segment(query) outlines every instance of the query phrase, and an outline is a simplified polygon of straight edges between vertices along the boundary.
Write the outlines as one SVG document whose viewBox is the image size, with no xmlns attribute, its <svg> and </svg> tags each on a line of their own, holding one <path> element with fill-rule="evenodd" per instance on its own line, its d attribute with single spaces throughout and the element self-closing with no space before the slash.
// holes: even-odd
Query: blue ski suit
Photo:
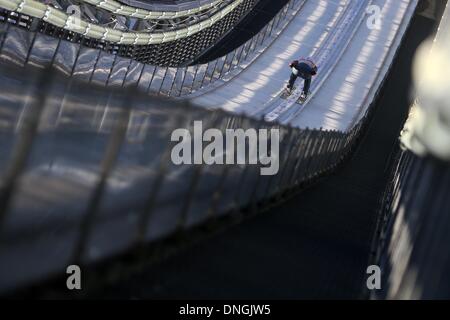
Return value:
<svg viewBox="0 0 450 320">
<path fill-rule="evenodd" d="M 301 58 L 303 59 L 293 61 L 290 65 L 292 72 L 289 82 L 288 87 L 290 89 L 292 89 L 294 84 L 298 77 L 300 77 L 305 80 L 304 82 L 303 93 L 307 95 L 311 86 L 312 76 L 316 76 L 318 69 L 314 62 L 310 58 L 305 59 Z"/>
</svg>

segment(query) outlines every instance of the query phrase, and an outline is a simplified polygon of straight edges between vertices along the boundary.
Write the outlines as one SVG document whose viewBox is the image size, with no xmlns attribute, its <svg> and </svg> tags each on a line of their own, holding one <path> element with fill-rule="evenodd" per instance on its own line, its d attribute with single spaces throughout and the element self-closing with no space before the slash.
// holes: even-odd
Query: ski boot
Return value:
<svg viewBox="0 0 450 320">
<path fill-rule="evenodd" d="M 307 100 L 308 96 L 308 94 L 304 92 L 303 91 L 299 98 L 299 101 L 303 103 L 304 102 Z"/>
<path fill-rule="evenodd" d="M 292 93 L 293 89 L 293 87 L 291 87 L 288 85 L 287 87 L 286 85 L 285 92 L 289 95 Z"/>
</svg>

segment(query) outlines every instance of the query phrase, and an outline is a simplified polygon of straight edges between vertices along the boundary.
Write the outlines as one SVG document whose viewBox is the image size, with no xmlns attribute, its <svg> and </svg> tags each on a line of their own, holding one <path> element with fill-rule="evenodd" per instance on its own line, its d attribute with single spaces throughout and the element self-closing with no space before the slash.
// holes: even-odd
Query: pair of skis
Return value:
<svg viewBox="0 0 450 320">
<path fill-rule="evenodd" d="M 296 90 L 296 89 L 295 85 L 292 89 L 284 88 L 280 96 L 281 99 L 286 99 L 290 97 L 292 93 Z M 308 99 L 310 95 L 310 93 L 307 94 L 309 95 L 298 97 L 300 98 L 296 101 L 302 104 L 306 102 Z"/>
<path fill-rule="evenodd" d="M 286 100 L 286 101 L 281 103 L 278 107 L 268 113 L 264 116 L 264 119 L 269 122 L 272 122 L 276 120 L 280 117 L 280 115 L 287 111 L 291 106 L 291 103 L 294 103 L 296 99 L 296 102 L 300 104 L 301 105 L 300 109 L 303 109 L 304 106 L 307 101 L 310 97 L 310 93 L 305 97 L 300 97 L 298 98 L 294 97 L 294 99 L 290 98 L 293 92 L 294 93 L 296 89 L 295 87 L 291 90 L 286 89 L 288 88 L 284 88 L 279 95 L 281 99 Z"/>
</svg>

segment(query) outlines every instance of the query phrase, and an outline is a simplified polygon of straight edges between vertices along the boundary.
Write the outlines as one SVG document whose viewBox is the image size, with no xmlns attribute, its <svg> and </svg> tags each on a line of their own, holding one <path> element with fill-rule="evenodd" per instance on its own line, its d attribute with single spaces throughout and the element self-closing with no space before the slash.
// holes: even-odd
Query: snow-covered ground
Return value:
<svg viewBox="0 0 450 320">
<path fill-rule="evenodd" d="M 372 100 L 375 93 L 389 67 L 416 6 L 417 0 L 378 0 L 368 1 L 342 0 L 322 1 L 307 1 L 304 7 L 269 48 L 241 72 L 227 81 L 206 90 L 192 98 L 193 103 L 209 108 L 222 108 L 229 111 L 260 116 L 301 127 L 318 128 L 346 131 L 363 113 Z M 313 81 L 311 99 L 303 106 L 297 103 L 295 99 L 282 100 L 279 96 L 290 75 L 289 63 L 301 56 L 314 56 L 319 63 L 319 74 Z M 380 8 L 380 28 L 369 28 L 373 20 L 375 11 L 369 12 L 367 10 L 371 4 Z M 299 79 L 297 84 L 300 90 L 302 85 Z"/>
</svg>

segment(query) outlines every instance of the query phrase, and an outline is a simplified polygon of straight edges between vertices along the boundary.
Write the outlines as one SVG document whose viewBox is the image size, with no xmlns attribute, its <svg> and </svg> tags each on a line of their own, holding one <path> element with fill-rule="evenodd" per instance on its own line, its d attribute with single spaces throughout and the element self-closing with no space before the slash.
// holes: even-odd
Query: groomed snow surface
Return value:
<svg viewBox="0 0 450 320">
<path fill-rule="evenodd" d="M 260 117 L 269 115 L 274 120 L 303 128 L 321 128 L 331 130 L 348 130 L 363 113 L 373 98 L 373 93 L 378 87 L 392 61 L 393 55 L 398 47 L 416 6 L 417 0 L 365 0 L 362 6 L 360 1 L 350 0 L 339 0 L 329 1 L 307 1 L 305 5 L 275 41 L 256 59 L 236 76 L 221 84 L 206 89 L 199 95 L 192 97 L 194 103 L 209 108 L 222 108 L 226 110 Z M 304 106 L 292 101 L 281 100 L 279 96 L 290 75 L 289 63 L 302 56 L 314 56 L 319 62 L 319 75 L 314 79 L 312 88 L 313 96 Z M 371 28 L 375 12 L 367 10 L 372 5 L 380 8 L 379 20 L 380 24 L 378 28 Z M 300 78 L 297 83 L 300 90 L 303 85 Z"/>
</svg>

